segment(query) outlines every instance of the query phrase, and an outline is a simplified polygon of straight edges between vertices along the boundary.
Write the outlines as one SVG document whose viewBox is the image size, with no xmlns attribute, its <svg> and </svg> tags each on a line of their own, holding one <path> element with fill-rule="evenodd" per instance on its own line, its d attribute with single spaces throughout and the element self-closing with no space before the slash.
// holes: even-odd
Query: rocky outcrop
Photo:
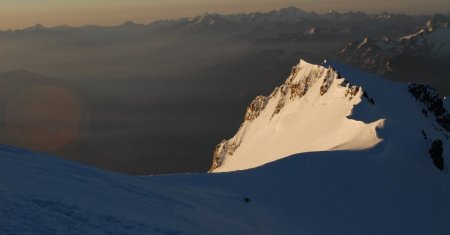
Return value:
<svg viewBox="0 0 450 235">
<path fill-rule="evenodd" d="M 209 171 L 210 172 L 217 168 L 221 166 L 227 155 L 232 155 L 239 146 L 238 144 L 234 143 L 230 143 L 230 141 L 228 140 L 224 140 L 218 145 L 217 145 L 213 153 L 213 160 L 212 165 Z"/>
<path fill-rule="evenodd" d="M 333 73 L 332 74 L 330 70 L 327 71 L 327 75 L 326 77 L 323 81 L 322 86 L 320 88 L 320 94 L 321 96 L 325 95 L 328 91 L 331 85 L 334 80 L 335 77 Z M 340 74 L 337 73 L 336 76 L 338 78 L 340 78 Z"/>
<path fill-rule="evenodd" d="M 430 156 L 433 161 L 433 163 L 440 171 L 444 170 L 444 161 L 443 154 L 444 150 L 443 147 L 443 143 L 440 139 L 436 139 L 438 140 L 433 141 L 430 148 L 429 153 Z"/>
<path fill-rule="evenodd" d="M 316 82 L 318 77 L 320 77 L 325 73 L 327 73 L 327 80 L 332 80 L 331 70 L 326 70 L 318 68 L 316 70 L 312 70 L 311 73 L 299 80 L 295 80 L 298 74 L 302 69 L 301 65 L 293 67 L 291 74 L 284 84 L 278 88 L 277 87 L 271 95 L 271 97 L 276 97 L 279 99 L 276 107 L 272 115 L 273 118 L 276 115 L 281 111 L 284 106 L 287 99 L 292 100 L 298 99 L 303 97 L 308 91 L 311 86 Z"/>
<path fill-rule="evenodd" d="M 351 100 L 359 93 L 360 89 L 360 87 L 358 86 L 349 86 L 346 91 L 345 96 L 346 97 L 350 100 Z"/>
<path fill-rule="evenodd" d="M 380 74 L 384 74 L 391 71 L 390 62 L 390 58 L 397 53 L 397 49 L 395 49 L 398 45 L 398 43 L 387 38 L 380 40 L 373 40 L 369 38 L 366 38 L 362 40 L 350 43 L 343 48 L 341 50 L 338 55 L 338 59 L 349 64 L 353 65 L 365 70 Z"/>
<path fill-rule="evenodd" d="M 375 105 L 375 102 L 373 98 L 369 97 L 368 93 L 365 91 L 363 91 L 363 96 L 370 104 Z"/>
<path fill-rule="evenodd" d="M 276 89 L 276 92 L 274 96 L 278 96 L 279 95 L 281 96 L 277 103 L 276 107 L 272 115 L 272 117 L 273 117 L 279 113 L 284 106 L 285 102 L 285 100 L 287 92 L 287 87 L 284 85 L 278 89 Z"/>
<path fill-rule="evenodd" d="M 263 96 L 259 96 L 255 98 L 255 99 L 250 105 L 247 109 L 247 111 L 245 117 L 245 121 L 252 121 L 259 116 L 261 112 L 266 106 L 268 99 L 267 97 Z"/>
<path fill-rule="evenodd" d="M 419 101 L 421 102 L 426 110 L 421 112 L 428 116 L 428 112 L 434 114 L 437 123 L 448 132 L 450 132 L 450 115 L 445 108 L 443 104 L 443 98 L 438 95 L 435 89 L 427 85 L 423 85 L 419 84 L 411 83 L 408 87 L 409 92 Z"/>
</svg>

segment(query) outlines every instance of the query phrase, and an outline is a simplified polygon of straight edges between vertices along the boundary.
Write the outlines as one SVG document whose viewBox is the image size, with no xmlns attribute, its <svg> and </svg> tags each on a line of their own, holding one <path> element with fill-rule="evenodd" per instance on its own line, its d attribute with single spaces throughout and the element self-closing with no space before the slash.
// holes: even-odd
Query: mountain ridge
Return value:
<svg viewBox="0 0 450 235">
<path fill-rule="evenodd" d="M 391 142 L 395 139 L 403 139 L 406 143 L 399 143 L 388 151 L 401 152 L 401 146 L 417 141 L 416 145 L 429 145 L 436 140 L 441 140 L 446 148 L 449 144 L 448 136 L 450 116 L 443 103 L 443 98 L 439 96 L 435 90 L 428 86 L 413 83 L 405 84 L 388 81 L 334 62 L 326 62 L 321 66 L 309 64 L 301 60 L 284 84 L 267 97 L 259 96 L 249 106 L 243 123 L 234 137 L 219 144 L 214 151 L 211 172 L 215 172 L 241 170 L 256 167 L 293 154 L 306 152 L 369 149 L 385 141 Z M 405 107 L 404 113 L 398 113 L 397 107 Z M 383 91 L 388 91 L 393 94 L 385 95 Z M 291 83 L 297 80 L 301 83 Z"/>
<path fill-rule="evenodd" d="M 439 89 L 447 95 L 449 87 L 442 78 L 450 72 L 450 66 L 449 62 L 450 54 L 450 30 L 449 26 L 450 18 L 444 15 L 437 14 L 421 27 L 418 32 L 401 37 L 397 39 L 392 39 L 387 37 L 380 39 L 372 39 L 367 37 L 362 40 L 353 41 L 342 48 L 335 56 L 337 60 L 370 72 L 379 74 L 394 80 L 405 81 L 410 81 L 430 84 Z"/>
<path fill-rule="evenodd" d="M 182 17 L 174 19 L 166 19 L 156 20 L 149 23 L 136 23 L 131 20 L 126 21 L 117 25 L 106 26 L 91 24 L 79 26 L 72 26 L 66 25 L 52 26 L 48 27 L 38 23 L 32 26 L 16 29 L 2 30 L 2 32 L 38 31 L 53 30 L 63 30 L 89 28 L 102 28 L 106 29 L 110 28 L 131 27 L 139 27 L 143 28 L 148 27 L 161 28 L 161 26 L 172 26 L 178 24 L 184 24 L 188 22 L 192 22 L 196 24 L 209 25 L 214 25 L 217 20 L 224 20 L 228 22 L 241 23 L 264 23 L 264 21 L 298 21 L 310 17 L 317 17 L 325 19 L 349 20 L 356 17 L 362 19 L 375 19 L 387 21 L 393 20 L 394 18 L 413 17 L 409 15 L 401 13 L 391 13 L 387 12 L 370 14 L 359 11 L 354 11 L 340 12 L 333 10 L 323 13 L 317 13 L 314 11 L 306 11 L 292 5 L 275 10 L 260 12 L 237 13 L 225 14 L 204 12 L 204 14 L 191 17 Z"/>
<path fill-rule="evenodd" d="M 255 169 L 245 171 L 219 174 L 186 174 L 155 176 L 132 176 L 99 170 L 21 149 L 0 145 L 0 225 L 0 233 L 11 234 L 59 234 L 63 233 L 116 234 L 130 233 L 139 234 L 230 234 L 296 234 L 300 232 L 324 234 L 336 233 L 343 234 L 381 234 L 393 232 L 397 233 L 420 234 L 428 233 L 445 234 L 450 231 L 448 224 L 450 205 L 447 200 L 450 195 L 448 173 L 437 171 L 427 165 L 404 161 L 406 156 L 398 156 L 396 161 L 379 155 L 389 144 L 385 142 L 373 149 L 360 151 L 340 151 L 297 154 Z"/>
</svg>

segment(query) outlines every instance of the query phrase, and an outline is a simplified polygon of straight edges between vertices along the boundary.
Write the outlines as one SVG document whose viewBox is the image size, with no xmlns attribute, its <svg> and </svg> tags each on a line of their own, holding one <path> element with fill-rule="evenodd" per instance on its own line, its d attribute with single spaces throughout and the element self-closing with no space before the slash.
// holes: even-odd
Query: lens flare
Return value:
<svg viewBox="0 0 450 235">
<path fill-rule="evenodd" d="M 71 143 L 78 137 L 80 131 L 81 107 L 80 103 L 73 94 L 64 88 L 56 86 L 37 86 L 29 89 L 20 94 L 8 103 L 6 114 L 6 130 L 9 136 L 19 145 L 29 149 L 46 152 L 54 152 L 59 150 Z"/>
</svg>

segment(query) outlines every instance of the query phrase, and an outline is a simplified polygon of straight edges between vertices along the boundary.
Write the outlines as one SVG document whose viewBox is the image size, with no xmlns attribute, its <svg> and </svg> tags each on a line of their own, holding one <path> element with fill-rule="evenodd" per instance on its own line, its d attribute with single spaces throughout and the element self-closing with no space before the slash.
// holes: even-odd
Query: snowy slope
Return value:
<svg viewBox="0 0 450 235">
<path fill-rule="evenodd" d="M 249 130 L 233 140 L 243 141 L 236 150 L 236 154 L 252 140 L 254 148 L 263 148 L 285 154 L 290 152 L 265 141 L 271 148 L 254 145 L 263 138 L 249 134 L 272 135 L 282 138 L 266 137 L 293 151 L 297 151 L 295 143 L 309 142 L 309 150 L 323 151 L 298 154 L 273 162 L 280 157 L 246 147 L 245 151 L 260 154 L 260 158 L 270 162 L 264 166 L 244 171 L 209 174 L 193 174 L 137 177 L 113 173 L 82 166 L 59 159 L 7 146 L 0 146 L 0 234 L 220 234 L 284 234 L 450 234 L 450 180 L 447 167 L 449 118 L 444 106 L 449 107 L 429 87 L 388 82 L 376 77 L 338 64 L 312 65 L 302 61 L 286 84 L 290 88 L 284 94 L 279 87 L 270 99 L 284 100 L 284 106 L 277 102 L 278 109 L 266 98 L 259 98 L 246 115 L 247 123 L 242 127 Z M 243 163 L 225 160 L 219 170 L 233 170 L 243 166 L 256 166 L 258 156 L 230 154 Z M 429 155 L 430 147 L 438 138 L 444 142 L 444 163 L 442 169 L 438 168 Z M 276 115 L 264 113 L 271 108 L 278 110 Z M 272 121 L 263 126 L 263 118 L 271 117 Z M 341 74 L 327 68 L 331 65 Z M 307 127 L 308 132 L 296 130 Z M 261 129 L 253 130 L 258 124 Z M 303 136 L 317 139 L 313 141 Z"/>
<path fill-rule="evenodd" d="M 423 145 L 415 155 L 380 156 L 390 145 L 386 142 L 368 151 L 308 153 L 295 156 L 253 170 L 221 174 L 194 174 L 163 176 L 137 177 L 110 173 L 85 167 L 25 151 L 1 146 L 0 154 L 0 234 L 225 234 L 356 234 L 450 234 L 450 228 L 450 180 L 448 174 L 434 169 L 422 154 L 427 151 Z M 251 202 L 243 202 L 246 196 Z"/>
<path fill-rule="evenodd" d="M 383 155 L 418 153 L 418 148 L 431 145 L 434 140 L 441 140 L 447 147 L 450 116 L 443 107 L 442 100 L 432 88 L 420 85 L 396 83 L 335 63 L 326 63 L 322 66 L 314 65 L 301 61 L 293 70 L 288 80 L 268 97 L 259 97 L 249 106 L 244 122 L 234 137 L 219 144 L 214 152 L 212 171 L 219 172 L 249 169 L 298 153 L 324 151 L 369 149 L 383 141 L 394 144 L 389 148 L 384 150 Z M 427 160 L 427 154 L 425 150 L 422 157 Z M 415 96 L 424 97 L 420 102 Z"/>
</svg>

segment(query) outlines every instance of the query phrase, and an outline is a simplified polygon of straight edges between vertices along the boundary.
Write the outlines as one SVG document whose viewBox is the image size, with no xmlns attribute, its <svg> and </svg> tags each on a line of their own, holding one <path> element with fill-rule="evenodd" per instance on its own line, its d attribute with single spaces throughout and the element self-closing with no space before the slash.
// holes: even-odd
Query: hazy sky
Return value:
<svg viewBox="0 0 450 235">
<path fill-rule="evenodd" d="M 95 24 L 108 25 L 116 25 L 128 20 L 132 20 L 141 23 L 148 23 L 154 20 L 159 19 L 182 17 L 188 17 L 208 12 L 228 13 L 262 11 L 267 11 L 293 5 L 305 10 L 314 10 L 318 12 L 323 12 L 333 9 L 340 11 L 359 10 L 367 12 L 381 12 L 386 11 L 418 14 L 423 13 L 450 13 L 450 0 L 0 0 L 0 28 L 22 28 L 40 23 L 49 26 L 66 24 L 73 25 Z"/>
</svg>

